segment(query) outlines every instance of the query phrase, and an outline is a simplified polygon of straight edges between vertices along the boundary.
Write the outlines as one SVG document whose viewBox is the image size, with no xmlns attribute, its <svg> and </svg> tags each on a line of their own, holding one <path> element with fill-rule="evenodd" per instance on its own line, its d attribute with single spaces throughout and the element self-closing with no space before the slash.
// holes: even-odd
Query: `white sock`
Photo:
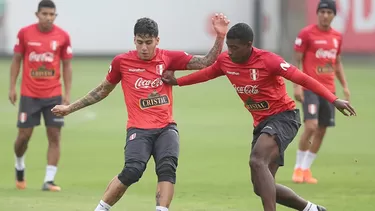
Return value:
<svg viewBox="0 0 375 211">
<path fill-rule="evenodd" d="M 306 207 L 305 207 L 303 211 L 319 211 L 317 205 L 314 204 L 310 202 L 309 201 Z"/>
<path fill-rule="evenodd" d="M 302 164 L 305 158 L 308 151 L 305 151 L 297 150 L 297 154 L 296 159 L 295 169 L 302 168 Z"/>
<path fill-rule="evenodd" d="M 302 170 L 310 169 L 311 166 L 317 155 L 316 154 L 309 151 L 306 154 L 305 159 L 303 161 L 302 166 Z"/>
<path fill-rule="evenodd" d="M 156 206 L 156 211 L 168 211 L 168 208 L 160 206 Z"/>
<path fill-rule="evenodd" d="M 20 171 L 20 170 L 24 170 L 25 169 L 24 156 L 20 157 L 15 156 L 15 168 Z"/>
<path fill-rule="evenodd" d="M 106 203 L 102 200 L 101 200 L 95 210 L 96 211 L 109 211 L 111 208 L 111 206 Z"/>
<path fill-rule="evenodd" d="M 57 167 L 56 166 L 48 165 L 47 164 L 46 171 L 44 182 L 47 182 L 54 181 L 55 176 L 57 171 Z"/>
</svg>

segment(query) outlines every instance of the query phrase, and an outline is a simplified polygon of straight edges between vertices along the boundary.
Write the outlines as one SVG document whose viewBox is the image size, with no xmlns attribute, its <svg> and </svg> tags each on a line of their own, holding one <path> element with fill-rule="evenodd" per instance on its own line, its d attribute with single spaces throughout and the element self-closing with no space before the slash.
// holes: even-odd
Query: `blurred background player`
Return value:
<svg viewBox="0 0 375 211">
<path fill-rule="evenodd" d="M 43 0 L 39 3 L 36 14 L 38 19 L 38 23 L 23 27 L 18 33 L 17 38 L 17 42 L 14 48 L 14 54 L 11 66 L 10 79 L 9 100 L 15 106 L 17 99 L 16 84 L 20 69 L 22 59 L 23 61 L 23 66 L 18 119 L 18 132 L 14 147 L 16 158 L 16 187 L 21 190 L 26 188 L 24 156 L 30 139 L 32 135 L 34 127 L 40 125 L 41 115 L 43 116 L 47 132 L 48 141 L 47 164 L 44 182 L 42 189 L 48 191 L 59 191 L 62 189 L 53 182 L 57 171 L 57 165 L 60 158 L 60 138 L 61 128 L 64 124 L 64 118 L 55 116 L 50 109 L 57 104 L 69 104 L 70 94 L 72 79 L 72 69 L 71 64 L 72 52 L 69 34 L 54 24 L 56 16 L 56 5 L 50 0 Z M 65 94 L 62 98 L 62 86 L 60 80 L 60 59 L 63 67 L 62 74 L 64 81 Z"/>
<path fill-rule="evenodd" d="M 340 55 L 342 43 L 342 34 L 331 27 L 331 23 L 336 14 L 336 3 L 332 0 L 321 0 L 318 4 L 317 8 L 318 24 L 309 25 L 301 30 L 295 41 L 295 52 L 296 66 L 301 68 L 303 72 L 316 79 L 333 93 L 335 93 L 335 74 L 342 85 L 344 91 L 345 99 L 349 101 L 350 94 L 345 77 Z M 295 183 L 306 183 L 315 184 L 319 181 L 313 177 L 310 168 L 315 158 L 324 138 L 327 128 L 335 126 L 335 110 L 333 105 L 329 102 L 307 89 L 303 89 L 298 84 L 294 84 L 294 95 L 296 100 L 302 103 L 303 107 L 304 121 L 304 130 L 299 143 L 299 148 L 297 151 L 296 162 L 292 179 Z"/>
<path fill-rule="evenodd" d="M 206 56 L 193 56 L 181 51 L 170 51 L 157 48 L 159 41 L 159 31 L 157 23 L 153 20 L 148 18 L 138 19 L 134 27 L 134 42 L 137 50 L 118 55 L 114 58 L 104 81 L 87 95 L 70 105 L 58 105 L 51 110 L 58 116 L 63 116 L 98 102 L 108 96 L 120 81 L 121 82 L 126 106 L 128 113 L 127 133 L 125 151 L 125 164 L 123 169 L 109 184 L 95 211 L 108 211 L 123 195 L 127 189 L 141 178 L 152 155 L 155 162 L 155 169 L 158 179 L 156 194 L 156 211 L 167 211 L 173 198 L 179 154 L 179 138 L 177 126 L 173 118 L 173 105 L 172 86 L 162 83 L 161 76 L 165 70 L 196 70 L 213 64 L 222 50 L 225 36 L 229 22 L 223 14 L 217 15 L 211 20 L 217 36 L 214 46 Z"/>
<path fill-rule="evenodd" d="M 283 77 L 293 82 L 309 88 L 319 95 L 333 103 L 342 112 L 346 115 L 344 109 L 349 111 L 350 115 L 356 115 L 348 102 L 339 99 L 320 83 L 286 62 L 278 55 L 252 46 L 254 35 L 250 26 L 244 23 L 239 23 L 230 28 L 227 34 L 227 41 L 228 51 L 221 54 L 216 62 L 209 67 L 178 79 L 171 74 L 163 74 L 163 81 L 172 85 L 185 86 L 205 82 L 224 75 L 228 78 L 247 109 L 253 115 L 254 125 L 252 147 L 250 158 L 251 179 L 253 184 L 254 192 L 261 197 L 264 211 L 276 211 L 276 203 L 301 211 L 325 211 L 325 208 L 311 203 L 300 197 L 290 189 L 280 184 L 275 184 L 275 176 L 279 167 L 284 165 L 284 152 L 297 134 L 300 125 L 300 115 L 295 103 L 287 94 Z"/>
</svg>

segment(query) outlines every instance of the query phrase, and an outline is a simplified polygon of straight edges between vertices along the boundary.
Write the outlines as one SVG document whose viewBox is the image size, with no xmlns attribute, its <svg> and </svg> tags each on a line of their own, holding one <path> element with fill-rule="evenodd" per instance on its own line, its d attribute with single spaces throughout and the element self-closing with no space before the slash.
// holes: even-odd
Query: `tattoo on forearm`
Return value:
<svg viewBox="0 0 375 211">
<path fill-rule="evenodd" d="M 156 197 L 156 206 L 160 206 L 160 196 L 161 196 L 160 192 L 157 192 Z"/>
<path fill-rule="evenodd" d="M 203 56 L 194 56 L 190 61 L 187 66 L 187 69 L 193 69 L 193 70 L 197 69 L 201 69 L 206 67 L 209 66 L 214 63 L 222 51 L 224 42 L 224 38 L 219 38 L 219 36 L 216 40 L 214 45 L 207 55 Z"/>
<path fill-rule="evenodd" d="M 105 81 L 97 87 L 91 91 L 85 96 L 79 100 L 70 105 L 71 111 L 72 112 L 76 111 L 87 106 L 94 104 L 100 101 L 109 95 L 110 92 L 114 89 L 116 85 L 111 84 L 106 81 Z"/>
</svg>

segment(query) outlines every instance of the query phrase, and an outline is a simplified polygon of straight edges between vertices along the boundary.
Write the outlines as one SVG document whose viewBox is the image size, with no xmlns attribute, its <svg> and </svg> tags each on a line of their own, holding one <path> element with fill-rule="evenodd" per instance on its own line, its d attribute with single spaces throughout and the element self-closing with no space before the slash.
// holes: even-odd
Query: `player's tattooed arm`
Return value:
<svg viewBox="0 0 375 211">
<path fill-rule="evenodd" d="M 85 96 L 70 105 L 69 104 L 69 109 L 70 113 L 78 110 L 96 103 L 102 100 L 108 96 L 114 89 L 116 86 L 116 84 L 112 84 L 105 79 L 102 83 L 91 91 Z"/>
<path fill-rule="evenodd" d="M 214 45 L 211 49 L 208 54 L 204 56 L 194 55 L 187 65 L 187 69 L 190 70 L 195 70 L 202 69 L 211 65 L 214 63 L 222 51 L 224 42 L 224 37 L 218 36 L 215 41 Z"/>
</svg>

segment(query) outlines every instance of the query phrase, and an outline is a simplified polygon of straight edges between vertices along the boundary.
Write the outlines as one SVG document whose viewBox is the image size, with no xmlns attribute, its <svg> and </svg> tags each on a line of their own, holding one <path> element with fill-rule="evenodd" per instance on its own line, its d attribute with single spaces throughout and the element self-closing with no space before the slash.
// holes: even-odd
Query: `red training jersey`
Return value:
<svg viewBox="0 0 375 211">
<path fill-rule="evenodd" d="M 188 63 L 193 56 L 181 51 L 172 51 L 156 49 L 156 55 L 149 61 L 144 61 L 139 59 L 136 51 L 132 51 L 118 55 L 114 58 L 111 64 L 106 78 L 108 82 L 114 84 L 121 83 L 128 115 L 128 119 L 127 128 L 133 127 L 145 129 L 160 128 L 164 127 L 171 123 L 174 123 L 173 114 L 173 105 L 172 86 L 162 83 L 161 76 L 165 70 L 185 70 Z"/>
<path fill-rule="evenodd" d="M 327 31 L 323 31 L 319 29 L 317 25 L 309 25 L 301 30 L 297 37 L 295 41 L 294 47 L 295 51 L 300 52 L 304 54 L 303 59 L 303 71 L 310 76 L 317 80 L 325 86 L 332 92 L 335 92 L 335 74 L 337 58 L 340 55 L 342 43 L 342 37 L 341 33 L 331 28 L 331 29 Z"/>
<path fill-rule="evenodd" d="M 183 86 L 207 81 L 220 76 L 226 75 L 235 90 L 244 103 L 248 111 L 252 114 L 254 121 L 254 128 L 262 121 L 268 117 L 289 110 L 295 109 L 295 103 L 287 94 L 286 88 L 283 77 L 308 88 L 332 102 L 338 98 L 318 82 L 300 71 L 295 67 L 291 65 L 279 56 L 273 53 L 253 47 L 253 50 L 249 60 L 242 64 L 233 63 L 230 58 L 227 52 L 222 53 L 214 64 L 206 68 L 186 76 L 182 77 L 177 80 L 179 86 Z"/>
<path fill-rule="evenodd" d="M 36 98 L 47 98 L 61 95 L 62 93 L 60 78 L 60 60 L 72 59 L 72 51 L 70 38 L 67 32 L 55 25 L 54 25 L 52 30 L 48 32 L 41 32 L 38 27 L 38 24 L 33 24 L 23 28 L 18 32 L 17 41 L 14 47 L 14 53 L 22 54 L 23 58 L 23 68 L 21 90 L 21 95 Z"/>
</svg>

